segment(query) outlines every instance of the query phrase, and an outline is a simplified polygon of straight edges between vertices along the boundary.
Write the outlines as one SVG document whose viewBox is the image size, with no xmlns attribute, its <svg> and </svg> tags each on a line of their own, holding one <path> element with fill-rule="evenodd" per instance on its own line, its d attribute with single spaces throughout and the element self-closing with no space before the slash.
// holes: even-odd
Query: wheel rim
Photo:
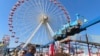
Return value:
<svg viewBox="0 0 100 56">
<path fill-rule="evenodd" d="M 43 25 L 42 23 L 40 30 L 39 28 L 35 36 L 33 37 L 32 42 L 36 44 L 45 44 L 53 40 L 51 37 L 52 37 L 50 34 L 49 30 L 47 30 L 49 29 L 45 27 L 46 23 L 44 22 L 48 22 L 49 25 L 53 31 L 54 32 L 55 32 L 61 28 L 62 26 L 63 25 L 69 21 L 68 19 L 70 18 L 68 13 L 60 3 L 55 0 L 21 0 L 16 3 L 11 11 L 9 18 L 9 24 L 10 32 L 12 32 L 12 34 L 17 36 L 20 37 L 20 41 L 24 41 L 27 40 L 27 38 L 32 34 L 32 30 L 33 32 L 37 26 L 38 26 L 41 21 L 43 21 Z M 25 40 L 21 40 L 23 37 Z M 47 17 L 48 19 L 45 18 Z M 49 35 L 49 39 L 48 37 Z"/>
</svg>

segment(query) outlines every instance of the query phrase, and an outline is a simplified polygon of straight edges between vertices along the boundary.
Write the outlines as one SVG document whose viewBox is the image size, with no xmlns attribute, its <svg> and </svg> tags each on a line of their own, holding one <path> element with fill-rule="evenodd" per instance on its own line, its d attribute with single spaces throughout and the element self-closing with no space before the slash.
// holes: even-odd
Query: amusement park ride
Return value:
<svg viewBox="0 0 100 56">
<path fill-rule="evenodd" d="M 100 22 L 100 17 L 97 18 L 87 22 L 82 22 L 80 17 L 81 16 L 77 14 L 77 20 L 75 22 L 71 22 L 70 19 L 69 13 L 67 11 L 62 5 L 61 3 L 56 0 L 19 0 L 13 7 L 10 14 L 9 19 L 9 30 L 12 34 L 12 37 L 16 38 L 16 43 L 18 43 L 18 39 L 22 38 L 20 37 L 26 38 L 26 37 L 28 38 L 23 47 L 23 48 L 27 46 L 27 44 L 31 42 L 33 38 L 37 37 L 35 36 L 35 34 L 36 36 L 38 32 L 39 34 L 39 36 L 38 37 L 42 37 L 43 38 L 45 34 L 46 39 L 48 36 L 49 41 L 48 39 L 49 42 L 48 42 L 44 44 L 43 43 L 41 47 L 40 45 L 41 48 L 49 45 L 50 44 L 54 43 L 56 41 L 60 41 L 64 39 L 68 39 L 69 41 L 69 36 L 72 36 L 76 34 L 86 30 L 89 27 L 95 24 Z M 93 45 L 97 45 L 100 46 L 100 44 L 96 44 L 94 43 L 88 42 L 88 38 L 87 41 L 87 42 L 76 40 L 74 40 L 78 42 L 87 43 L 89 48 L 89 44 Z M 47 33 L 42 34 L 44 33 L 41 31 L 45 31 Z M 38 38 L 38 41 L 41 39 Z M 74 41 L 72 40 L 70 39 L 70 41 Z M 24 35 L 26 34 L 29 36 Z M 63 26 L 62 28 L 60 27 Z M 40 43 L 36 43 L 38 44 Z M 65 24 L 66 23 L 68 24 Z M 17 36 L 19 37 L 16 37 Z"/>
<path fill-rule="evenodd" d="M 64 27 L 60 30 L 60 34 L 59 31 L 57 35 L 56 33 L 54 38 L 56 39 L 54 40 L 60 40 L 72 35 L 79 33 L 82 31 L 87 30 L 85 29 L 95 24 L 100 22 L 100 17 L 99 17 L 95 19 L 94 19 L 83 24 L 82 25 L 79 23 L 78 22 L 73 25 L 74 24 L 71 25 L 70 23 L 70 26 L 67 25 L 69 24 L 67 24 L 64 26 L 68 26 L 68 27 Z M 69 32 L 69 30 L 70 30 L 70 31 Z M 64 31 L 66 32 L 63 32 Z M 63 37 L 63 35 L 64 35 L 64 36 Z M 51 41 L 51 43 L 52 43 L 52 42 Z M 49 42 L 49 44 L 50 44 L 50 43 Z"/>
</svg>

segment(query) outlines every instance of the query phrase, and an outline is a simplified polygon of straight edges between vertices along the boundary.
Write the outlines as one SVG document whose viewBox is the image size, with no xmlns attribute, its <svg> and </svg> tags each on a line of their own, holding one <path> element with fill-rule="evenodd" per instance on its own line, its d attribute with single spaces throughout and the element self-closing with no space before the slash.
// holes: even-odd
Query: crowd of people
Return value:
<svg viewBox="0 0 100 56">
<path fill-rule="evenodd" d="M 58 48 L 60 49 L 56 50 L 56 52 L 50 54 L 50 51 L 49 50 L 45 52 L 43 52 L 37 51 L 36 46 L 36 45 L 30 43 L 24 48 L 21 47 L 25 44 L 22 44 L 15 48 L 11 50 L 10 49 L 5 47 L 4 49 L 4 45 L 4 44 L 1 44 L 1 45 L 3 48 L 0 48 L 1 49 L 2 49 L 2 52 L 3 56 L 71 56 L 68 54 L 63 52 L 63 48 Z M 5 46 L 6 46 L 7 45 L 5 45 Z M 0 52 L 1 54 L 1 51 Z"/>
<path fill-rule="evenodd" d="M 21 50 L 20 51 L 17 47 L 11 54 L 11 56 L 71 56 L 69 54 L 65 53 L 64 53 L 62 48 L 58 50 L 56 50 L 58 51 L 53 54 L 49 54 L 49 52 L 39 52 L 37 51 L 35 46 L 31 44 L 30 44 L 26 46 L 28 47 L 26 48 L 25 48 Z"/>
<path fill-rule="evenodd" d="M 13 56 L 34 56 L 34 55 L 36 51 L 36 47 L 32 44 L 28 44 L 27 47 L 22 49 L 21 46 L 21 45 L 10 52 L 10 55 Z"/>
</svg>

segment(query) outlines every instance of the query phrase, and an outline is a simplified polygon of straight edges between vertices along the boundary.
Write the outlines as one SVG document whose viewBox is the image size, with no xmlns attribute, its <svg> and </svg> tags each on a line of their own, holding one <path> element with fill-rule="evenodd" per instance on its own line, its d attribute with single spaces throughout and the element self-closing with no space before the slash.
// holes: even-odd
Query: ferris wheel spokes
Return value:
<svg viewBox="0 0 100 56">
<path fill-rule="evenodd" d="M 40 22 L 40 23 L 35 30 L 35 32 L 34 30 L 31 36 L 30 36 L 23 47 L 24 49 L 27 45 L 32 39 L 41 26 L 43 22 Z"/>
<path fill-rule="evenodd" d="M 30 36 L 23 47 L 24 49 L 27 45 L 32 39 L 41 26 L 43 23 L 43 21 L 40 22 L 40 23 L 35 30 L 35 32 L 34 30 L 31 36 Z M 46 22 L 46 26 L 48 29 L 51 35 L 51 38 L 54 34 L 54 32 L 50 26 L 48 22 Z"/>
<path fill-rule="evenodd" d="M 48 22 L 46 24 L 49 31 L 52 37 L 54 34 L 54 32 Z"/>
<path fill-rule="evenodd" d="M 54 32 L 58 30 L 59 28 L 68 21 L 65 19 L 70 19 L 69 15 L 66 10 L 59 1 L 55 0 L 21 0 L 23 1 L 18 1 L 14 6 L 11 11 L 9 17 L 9 22 L 8 24 L 10 28 L 9 27 L 9 31 L 12 33 L 15 32 L 17 33 L 13 35 L 16 36 L 20 36 L 18 37 L 28 38 L 26 41 L 24 46 L 23 47 L 23 48 L 27 46 L 26 45 L 32 41 L 33 42 L 37 44 L 41 44 L 42 45 L 47 44 L 45 43 L 53 40 L 53 38 Z M 40 41 L 38 43 L 36 40 L 36 39 Z M 47 42 L 41 42 L 45 40 Z M 23 38 L 19 38 L 21 39 Z"/>
</svg>

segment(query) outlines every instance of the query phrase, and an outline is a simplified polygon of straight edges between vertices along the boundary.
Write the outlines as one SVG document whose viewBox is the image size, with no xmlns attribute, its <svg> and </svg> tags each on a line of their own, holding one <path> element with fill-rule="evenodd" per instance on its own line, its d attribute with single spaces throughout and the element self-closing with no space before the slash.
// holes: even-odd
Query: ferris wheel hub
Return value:
<svg viewBox="0 0 100 56">
<path fill-rule="evenodd" d="M 48 16 L 44 15 L 43 14 L 40 18 L 43 23 L 47 23 L 48 21 Z"/>
</svg>

